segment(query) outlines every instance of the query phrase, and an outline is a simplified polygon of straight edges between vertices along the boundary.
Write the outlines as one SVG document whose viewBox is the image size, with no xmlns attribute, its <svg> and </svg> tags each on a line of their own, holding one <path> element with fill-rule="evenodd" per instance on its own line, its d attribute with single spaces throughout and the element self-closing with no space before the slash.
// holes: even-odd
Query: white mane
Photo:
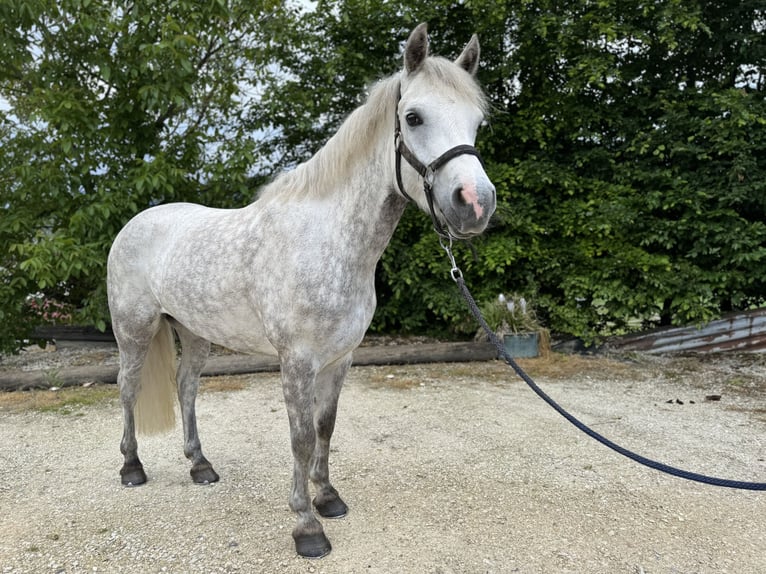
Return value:
<svg viewBox="0 0 766 574">
<path fill-rule="evenodd" d="M 379 142 L 391 140 L 391 148 L 393 152 L 394 117 L 401 79 L 398 73 L 379 82 L 372 87 L 366 102 L 352 112 L 339 129 L 313 157 L 293 170 L 282 174 L 263 188 L 259 195 L 260 199 L 273 199 L 277 197 L 281 200 L 310 196 L 322 196 L 333 191 L 339 182 L 347 178 L 358 157 L 368 156 Z M 432 57 L 427 59 L 417 73 L 425 76 L 435 88 L 454 92 L 459 97 L 474 102 L 482 111 L 486 111 L 486 99 L 473 77 L 450 61 L 440 57 Z"/>
<path fill-rule="evenodd" d="M 335 184 L 347 175 L 356 158 L 370 153 L 374 145 L 378 143 L 388 129 L 393 135 L 394 116 L 399 80 L 397 75 L 381 81 L 373 87 L 366 102 L 352 112 L 339 129 L 313 157 L 293 170 L 280 175 L 272 182 L 263 188 L 259 197 L 262 199 L 278 197 L 284 199 L 309 195 L 321 196 L 335 188 Z"/>
</svg>

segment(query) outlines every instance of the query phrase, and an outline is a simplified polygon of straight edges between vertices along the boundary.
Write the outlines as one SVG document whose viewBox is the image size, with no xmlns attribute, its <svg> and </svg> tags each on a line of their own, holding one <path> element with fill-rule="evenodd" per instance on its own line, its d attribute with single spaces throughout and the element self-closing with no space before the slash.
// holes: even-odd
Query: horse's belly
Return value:
<svg viewBox="0 0 766 574">
<path fill-rule="evenodd" d="M 208 308 L 206 313 L 198 312 L 192 303 L 182 308 L 165 308 L 165 312 L 195 334 L 213 343 L 240 353 L 278 356 L 280 352 L 297 349 L 310 354 L 321 364 L 333 362 L 351 352 L 360 344 L 369 323 L 366 313 L 349 313 L 344 319 L 333 324 L 326 324 L 312 315 L 304 315 L 302 321 L 289 317 L 290 313 L 283 317 L 272 317 L 269 323 L 271 332 L 279 349 L 272 343 L 260 318 L 250 309 L 233 307 L 213 312 Z"/>
<path fill-rule="evenodd" d="M 204 297 L 205 304 L 200 306 L 188 298 L 184 303 L 167 301 L 162 310 L 196 335 L 216 344 L 238 352 L 277 355 L 277 351 L 267 338 L 264 328 L 256 313 L 241 304 L 227 304 L 214 296 Z"/>
<path fill-rule="evenodd" d="M 209 339 L 211 342 L 239 353 L 250 354 L 262 354 L 276 357 L 278 354 L 277 350 L 272 346 L 266 338 L 252 338 L 252 333 L 236 336 L 220 339 L 222 340 Z"/>
<path fill-rule="evenodd" d="M 264 354 L 273 356 L 277 356 L 278 352 L 265 336 L 262 329 L 254 326 L 243 326 L 230 324 L 225 328 L 208 329 L 205 338 L 213 343 L 227 348 L 237 352 L 249 354 Z"/>
</svg>

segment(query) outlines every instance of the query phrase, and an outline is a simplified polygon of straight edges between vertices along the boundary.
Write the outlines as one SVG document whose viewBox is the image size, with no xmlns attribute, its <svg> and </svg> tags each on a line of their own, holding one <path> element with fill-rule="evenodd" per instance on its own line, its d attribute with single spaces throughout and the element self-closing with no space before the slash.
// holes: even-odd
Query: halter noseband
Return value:
<svg viewBox="0 0 766 574">
<path fill-rule="evenodd" d="M 435 213 L 433 194 L 433 184 L 436 170 L 442 167 L 451 160 L 461 155 L 472 155 L 478 158 L 483 168 L 484 163 L 477 149 L 473 146 L 464 144 L 453 147 L 447 150 L 428 165 L 422 163 L 407 146 L 403 140 L 398 110 L 398 106 L 401 99 L 401 85 L 400 83 L 395 116 L 395 127 L 394 142 L 396 154 L 396 179 L 399 190 L 406 199 L 414 203 L 414 201 L 404 188 L 401 172 L 401 162 L 402 156 L 409 164 L 423 179 L 424 192 L 429 208 L 435 232 L 441 237 L 452 239 L 452 234 L 441 223 Z"/>
</svg>

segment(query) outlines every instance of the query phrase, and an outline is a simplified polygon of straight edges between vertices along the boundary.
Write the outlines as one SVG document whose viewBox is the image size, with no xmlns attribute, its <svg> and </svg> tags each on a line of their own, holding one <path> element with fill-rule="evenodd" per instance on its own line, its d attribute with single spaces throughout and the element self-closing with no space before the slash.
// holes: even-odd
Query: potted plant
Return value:
<svg viewBox="0 0 766 574">
<path fill-rule="evenodd" d="M 550 338 L 548 330 L 543 327 L 538 320 L 533 306 L 525 297 L 517 294 L 508 295 L 500 293 L 498 297 L 481 305 L 480 309 L 487 323 L 494 332 L 503 342 L 506 350 L 512 357 L 519 358 L 538 357 L 542 352 L 548 352 L 550 345 Z M 482 340 L 489 339 L 483 330 L 479 329 L 476 338 Z"/>
</svg>

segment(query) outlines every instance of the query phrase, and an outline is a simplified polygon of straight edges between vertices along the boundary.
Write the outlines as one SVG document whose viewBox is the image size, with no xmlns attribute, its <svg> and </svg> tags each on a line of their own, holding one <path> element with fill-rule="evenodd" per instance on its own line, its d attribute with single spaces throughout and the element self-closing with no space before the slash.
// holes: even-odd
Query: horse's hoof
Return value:
<svg viewBox="0 0 766 574">
<path fill-rule="evenodd" d="M 348 512 L 348 507 L 342 499 L 336 495 L 320 501 L 320 497 L 316 497 L 313 502 L 314 506 L 319 514 L 321 516 L 325 518 L 340 518 L 345 516 Z"/>
<path fill-rule="evenodd" d="M 140 462 L 136 463 L 123 465 L 120 471 L 122 485 L 130 487 L 134 486 L 138 486 L 147 482 L 147 477 Z"/>
<path fill-rule="evenodd" d="M 332 549 L 331 544 L 323 532 L 294 536 L 295 545 L 298 555 L 307 558 L 321 558 L 329 554 Z"/>
<path fill-rule="evenodd" d="M 203 485 L 218 482 L 220 478 L 218 474 L 214 470 L 211 465 L 202 465 L 198 467 L 193 467 L 190 472 L 192 479 L 194 483 Z"/>
</svg>

